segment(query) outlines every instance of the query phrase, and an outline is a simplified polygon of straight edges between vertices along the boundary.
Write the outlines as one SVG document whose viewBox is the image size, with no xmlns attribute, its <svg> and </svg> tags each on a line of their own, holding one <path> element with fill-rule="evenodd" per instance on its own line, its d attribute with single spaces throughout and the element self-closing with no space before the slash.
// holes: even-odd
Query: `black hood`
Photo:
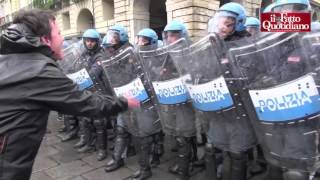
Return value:
<svg viewBox="0 0 320 180">
<path fill-rule="evenodd" d="M 49 47 L 45 45 L 41 42 L 40 37 L 35 36 L 34 33 L 31 32 L 28 27 L 23 24 L 12 24 L 6 29 L 4 34 L 0 36 L 0 54 L 26 53 L 37 52 L 38 52 L 43 54 L 49 57 L 53 58 L 53 52 Z"/>
</svg>

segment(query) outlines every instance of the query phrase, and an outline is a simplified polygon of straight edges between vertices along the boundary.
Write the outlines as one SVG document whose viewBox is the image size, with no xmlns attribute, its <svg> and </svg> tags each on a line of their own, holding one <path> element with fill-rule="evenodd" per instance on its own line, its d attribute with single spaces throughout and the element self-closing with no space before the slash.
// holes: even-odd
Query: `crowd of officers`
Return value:
<svg viewBox="0 0 320 180">
<path fill-rule="evenodd" d="M 114 117 L 106 117 L 106 119 L 99 119 L 59 114 L 58 118 L 64 122 L 60 136 L 63 142 L 79 136 L 79 140 L 74 146 L 79 153 L 85 153 L 97 151 L 97 160 L 102 162 L 107 156 L 107 148 L 112 149 L 112 160 L 106 164 L 105 171 L 110 172 L 114 171 L 124 166 L 124 159 L 139 152 L 139 162 L 140 169 L 132 175 L 133 179 L 138 179 L 142 180 L 150 178 L 152 175 L 151 168 L 160 165 L 160 158 L 164 152 L 164 140 L 165 134 L 161 129 L 160 124 L 158 130 L 151 135 L 142 137 L 134 137 L 126 128 L 123 122 L 127 120 L 127 116 L 121 115 Z M 205 167 L 207 179 L 214 179 L 228 176 L 222 173 L 227 171 L 230 180 L 244 180 L 248 178 L 247 170 L 248 160 L 254 160 L 253 155 L 257 151 L 259 161 L 249 170 L 253 174 L 265 171 L 267 167 L 261 148 L 258 146 L 239 152 L 216 147 L 214 137 L 210 135 L 214 129 L 210 123 L 208 132 L 203 131 L 197 132 L 195 120 L 197 115 L 190 106 L 186 105 L 186 107 L 182 107 L 176 111 L 183 111 L 180 118 L 186 121 L 192 121 L 194 126 L 195 132 L 191 135 L 186 135 L 182 134 L 174 137 L 176 144 L 171 150 L 177 152 L 177 159 L 176 163 L 169 167 L 169 171 L 174 174 L 177 180 L 185 180 L 189 178 L 191 170 L 196 166 Z M 105 75 L 101 66 L 101 61 L 105 60 L 118 54 L 127 47 L 137 47 L 154 45 L 156 47 L 172 44 L 182 38 L 189 39 L 187 30 L 185 26 L 182 22 L 173 20 L 165 28 L 163 34 L 163 41 L 159 40 L 157 33 L 153 30 L 149 28 L 142 29 L 137 35 L 134 44 L 129 43 L 128 34 L 126 28 L 120 25 L 115 25 L 109 28 L 103 39 L 95 29 L 89 29 L 84 32 L 82 39 L 79 43 L 83 50 L 80 58 L 86 59 L 89 63 L 88 72 L 92 76 L 99 92 L 104 94 L 113 95 L 112 90 L 106 83 Z M 208 33 L 217 33 L 222 40 L 231 41 L 258 34 L 260 27 L 260 20 L 254 17 L 246 17 L 245 9 L 239 4 L 235 3 L 228 3 L 220 7 L 215 16 L 208 22 Z M 278 0 L 277 3 L 271 4 L 263 12 L 284 11 L 310 11 L 310 6 L 309 1 L 305 0 Z M 205 157 L 197 157 L 197 146 L 205 144 Z M 231 164 L 230 169 L 226 171 L 221 170 L 223 160 L 229 159 Z M 242 134 L 241 133 L 233 139 L 235 143 L 240 143 Z M 148 118 L 159 118 L 155 109 Z M 232 115 L 223 117 L 231 120 L 224 121 L 227 123 L 232 123 Z M 113 140 L 113 147 L 107 147 L 107 142 Z M 320 26 L 316 21 L 312 25 L 314 29 Z M 135 146 L 134 142 L 138 142 L 140 146 Z M 212 171 L 218 171 L 213 176 Z M 66 42 L 65 48 L 69 46 Z"/>
</svg>

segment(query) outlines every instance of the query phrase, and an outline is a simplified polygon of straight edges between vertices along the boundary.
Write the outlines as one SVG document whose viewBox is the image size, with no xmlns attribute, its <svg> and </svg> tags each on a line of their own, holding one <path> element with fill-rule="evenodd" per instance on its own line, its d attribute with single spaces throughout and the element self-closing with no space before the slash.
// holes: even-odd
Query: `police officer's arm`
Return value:
<svg viewBox="0 0 320 180">
<path fill-rule="evenodd" d="M 44 108 L 47 108 L 51 110 L 55 110 L 66 114 L 70 114 L 82 116 L 99 117 L 104 117 L 107 115 L 114 115 L 120 112 L 127 110 L 128 106 L 128 101 L 123 98 L 113 98 L 108 96 L 104 96 L 96 93 L 92 93 L 88 91 L 79 91 L 74 83 L 62 73 L 62 71 L 53 63 L 47 63 L 46 65 L 38 76 L 32 80 L 33 88 L 34 90 L 28 95 L 27 99 L 33 101 L 36 103 L 42 103 Z"/>
</svg>

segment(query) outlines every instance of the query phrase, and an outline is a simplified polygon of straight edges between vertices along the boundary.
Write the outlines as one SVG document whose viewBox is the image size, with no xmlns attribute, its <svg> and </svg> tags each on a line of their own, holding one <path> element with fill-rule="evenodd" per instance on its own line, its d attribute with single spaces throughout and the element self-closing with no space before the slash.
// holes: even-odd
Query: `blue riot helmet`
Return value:
<svg viewBox="0 0 320 180">
<path fill-rule="evenodd" d="M 125 27 L 117 24 L 108 29 L 106 36 L 107 36 L 108 44 L 111 44 L 113 46 L 118 46 L 118 47 L 128 42 L 128 33 Z"/>
<path fill-rule="evenodd" d="M 100 46 L 101 37 L 98 31 L 94 29 L 89 29 L 85 31 L 82 37 L 83 38 L 83 42 L 86 49 L 91 50 L 93 50 Z M 97 43 L 92 43 L 92 42 L 96 42 Z"/>
<path fill-rule="evenodd" d="M 248 17 L 246 20 L 245 25 L 246 27 L 250 26 L 251 27 L 255 27 L 259 28 L 260 27 L 260 23 L 259 19 L 258 19 L 254 17 Z"/>
<path fill-rule="evenodd" d="M 164 44 L 162 40 L 158 40 L 157 45 L 159 47 L 165 46 L 164 45 Z"/>
<path fill-rule="evenodd" d="M 163 36 L 165 37 L 163 39 L 165 44 L 170 44 L 176 41 L 181 38 L 185 38 L 187 40 L 189 39 L 187 29 L 184 23 L 180 21 L 176 20 L 173 20 L 165 26 L 164 32 Z"/>
<path fill-rule="evenodd" d="M 157 44 L 158 42 L 158 37 L 155 31 L 149 28 L 145 28 L 138 32 L 137 36 L 138 40 L 138 45 L 150 45 Z M 139 39 L 140 38 L 142 39 Z M 143 41 L 145 42 L 142 42 Z"/>
<path fill-rule="evenodd" d="M 246 12 L 244 7 L 238 3 L 231 2 L 226 4 L 221 7 L 220 6 L 219 12 L 224 12 L 221 14 L 227 13 L 225 12 L 230 12 L 236 14 L 236 26 L 235 30 L 237 31 L 241 31 L 245 30 L 245 26 L 244 26 L 246 19 Z"/>
<path fill-rule="evenodd" d="M 245 24 L 246 19 L 245 10 L 243 6 L 237 3 L 231 2 L 226 4 L 220 7 L 220 8 L 217 12 L 212 19 L 209 20 L 208 25 L 208 32 L 211 33 L 216 33 L 223 39 L 230 35 L 231 35 L 236 31 L 241 32 L 239 31 L 243 31 L 246 29 Z"/>
<path fill-rule="evenodd" d="M 108 36 L 104 36 L 103 41 L 102 39 L 102 44 L 101 44 L 103 48 L 113 47 L 112 46 L 110 43 L 110 40 L 108 40 Z"/>
<path fill-rule="evenodd" d="M 260 27 L 260 23 L 259 19 L 258 19 L 254 17 L 248 17 L 246 20 L 245 27 L 246 25 L 246 30 L 252 35 L 257 33 L 258 32 Z"/>
<path fill-rule="evenodd" d="M 274 3 L 270 4 L 268 6 L 264 8 L 263 13 L 268 13 L 272 12 L 273 8 L 275 5 Z"/>
<path fill-rule="evenodd" d="M 309 0 L 276 0 L 272 9 L 273 12 L 286 12 L 284 11 L 291 12 L 296 12 L 311 11 L 311 6 Z"/>
<path fill-rule="evenodd" d="M 320 32 L 320 22 L 316 21 L 314 22 L 312 22 L 311 25 L 311 31 L 314 32 Z"/>
</svg>

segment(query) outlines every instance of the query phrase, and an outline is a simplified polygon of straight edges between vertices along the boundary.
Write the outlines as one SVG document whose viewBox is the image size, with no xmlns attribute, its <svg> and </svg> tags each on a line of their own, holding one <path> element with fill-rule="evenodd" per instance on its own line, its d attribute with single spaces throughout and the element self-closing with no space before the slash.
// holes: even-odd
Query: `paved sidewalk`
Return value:
<svg viewBox="0 0 320 180">
<path fill-rule="evenodd" d="M 96 161 L 96 153 L 86 154 L 78 154 L 73 147 L 77 140 L 73 140 L 69 142 L 61 142 L 57 136 L 58 130 L 62 123 L 56 120 L 56 113 L 52 113 L 48 125 L 48 132 L 44 138 L 35 163 L 31 180 L 121 180 L 130 179 L 130 176 L 138 169 L 137 156 L 131 157 L 125 160 L 125 167 L 111 173 L 105 173 L 103 166 L 111 159 L 110 151 L 107 159 L 101 162 Z M 170 151 L 171 143 L 169 139 L 166 143 L 166 150 L 164 155 L 161 159 L 161 164 L 159 167 L 152 169 L 153 177 L 149 180 L 173 180 L 173 175 L 167 172 L 167 170 L 170 165 L 174 163 L 175 159 L 175 154 Z M 204 173 L 202 172 L 191 177 L 190 180 L 203 180 Z M 204 153 L 200 148 L 199 153 Z M 263 178 L 254 178 L 258 180 Z"/>
</svg>

